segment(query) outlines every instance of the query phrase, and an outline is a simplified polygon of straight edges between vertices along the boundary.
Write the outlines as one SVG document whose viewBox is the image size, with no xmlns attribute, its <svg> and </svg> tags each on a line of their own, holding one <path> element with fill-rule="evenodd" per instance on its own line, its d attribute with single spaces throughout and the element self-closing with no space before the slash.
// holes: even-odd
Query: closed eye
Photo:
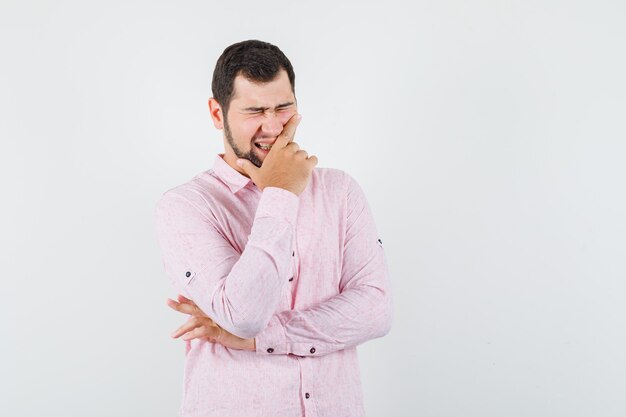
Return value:
<svg viewBox="0 0 626 417">
<path fill-rule="evenodd" d="M 265 107 L 248 107 L 243 109 L 243 112 L 247 114 L 260 114 L 270 109 L 271 108 Z M 284 103 L 280 104 L 273 109 L 276 111 L 284 111 L 289 109 L 296 103 L 290 102 L 286 103 Z"/>
</svg>

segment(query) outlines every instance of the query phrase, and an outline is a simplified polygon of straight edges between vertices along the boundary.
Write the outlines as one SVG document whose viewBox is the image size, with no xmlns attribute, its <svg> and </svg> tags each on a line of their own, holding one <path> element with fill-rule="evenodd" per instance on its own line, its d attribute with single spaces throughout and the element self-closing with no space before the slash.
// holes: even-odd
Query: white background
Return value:
<svg viewBox="0 0 626 417">
<path fill-rule="evenodd" d="M 626 7 L 622 1 L 561 1 L 303 2 L 2 1 L 0 11 L 0 170 L 1 192 L 0 416 L 175 417 L 181 400 L 184 343 L 168 336 L 185 318 L 166 307 L 165 298 L 175 296 L 164 274 L 154 232 L 153 209 L 161 193 L 209 168 L 222 146 L 221 133 L 212 127 L 206 106 L 214 63 L 226 46 L 252 37 L 277 44 L 291 60 L 296 72 L 296 93 L 303 118 L 296 138 L 302 148 L 319 157 L 319 166 L 341 168 L 358 180 L 368 196 L 387 255 L 394 293 L 395 319 L 391 334 L 359 347 L 368 416 L 468 417 L 503 416 L 626 416 L 626 224 L 625 169 L 626 147 Z"/>
</svg>

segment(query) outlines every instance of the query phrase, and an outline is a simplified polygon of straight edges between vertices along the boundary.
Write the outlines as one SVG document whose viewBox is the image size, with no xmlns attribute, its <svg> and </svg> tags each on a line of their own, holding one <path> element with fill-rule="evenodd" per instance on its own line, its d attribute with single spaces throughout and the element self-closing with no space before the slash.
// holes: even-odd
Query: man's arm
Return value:
<svg viewBox="0 0 626 417">
<path fill-rule="evenodd" d="M 371 339 L 383 336 L 390 331 L 393 313 L 387 264 L 382 243 L 379 238 L 372 214 L 364 194 L 357 182 L 346 174 L 348 183 L 346 202 L 347 226 L 339 294 L 311 308 L 304 310 L 287 310 L 273 316 L 268 325 L 255 339 L 257 353 L 273 355 L 280 354 L 293 354 L 301 356 L 318 356 L 360 344 Z"/>
<path fill-rule="evenodd" d="M 262 193 L 256 212 L 251 232 L 244 250 L 240 255 L 222 234 L 205 200 L 194 190 L 183 189 L 166 193 L 157 205 L 156 213 L 157 233 L 163 256 L 165 268 L 173 284 L 179 291 L 193 300 L 217 325 L 240 338 L 251 338 L 263 330 L 276 310 L 291 262 L 299 196 L 309 183 L 312 171 L 318 161 L 315 155 L 310 156 L 293 141 L 296 129 L 301 119 L 300 114 L 294 114 L 285 125 L 259 169 L 246 159 L 238 159 L 237 163 L 245 171 Z"/>
<path fill-rule="evenodd" d="M 241 255 L 219 231 L 202 197 L 192 191 L 171 191 L 163 195 L 156 208 L 156 225 L 158 241 L 161 248 L 165 270 L 173 286 L 181 293 L 192 299 L 206 315 L 227 331 L 242 338 L 251 338 L 263 330 L 276 310 L 280 297 L 282 288 L 288 277 L 293 247 L 294 231 L 299 201 L 298 195 L 281 188 L 265 187 L 262 193 L 247 243 Z"/>
</svg>

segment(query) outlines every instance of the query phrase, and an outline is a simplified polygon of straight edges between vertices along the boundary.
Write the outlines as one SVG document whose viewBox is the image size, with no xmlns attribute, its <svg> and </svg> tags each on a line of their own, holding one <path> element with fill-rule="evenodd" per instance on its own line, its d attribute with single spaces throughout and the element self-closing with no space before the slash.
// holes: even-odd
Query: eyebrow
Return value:
<svg viewBox="0 0 626 417">
<path fill-rule="evenodd" d="M 269 107 L 248 107 L 241 110 L 246 111 L 255 111 L 253 112 L 260 111 L 265 111 L 269 109 Z M 277 110 L 281 108 L 290 106 L 296 103 L 292 102 L 286 102 L 288 103 L 284 103 L 277 105 L 273 110 Z"/>
</svg>

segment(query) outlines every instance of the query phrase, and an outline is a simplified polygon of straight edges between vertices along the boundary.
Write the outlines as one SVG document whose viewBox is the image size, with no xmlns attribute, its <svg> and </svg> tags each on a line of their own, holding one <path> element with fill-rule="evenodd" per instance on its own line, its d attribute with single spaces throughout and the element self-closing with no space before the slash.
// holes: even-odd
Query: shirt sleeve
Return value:
<svg viewBox="0 0 626 417">
<path fill-rule="evenodd" d="M 282 287 L 288 278 L 299 199 L 294 193 L 277 187 L 265 187 L 256 210 L 252 227 L 244 250 L 240 253 L 220 232 L 205 200 L 196 193 L 187 193 L 171 190 L 164 194 L 157 204 L 155 212 L 157 237 L 162 254 L 164 269 L 175 289 L 195 302 L 201 310 L 227 331 L 242 338 L 252 338 L 264 329 L 275 312 L 280 298 Z"/>
<path fill-rule="evenodd" d="M 346 204 L 346 230 L 339 294 L 308 309 L 302 310 L 289 310 L 273 315 L 267 326 L 256 338 L 256 351 L 260 354 L 293 354 L 301 356 L 319 356 L 360 344 L 368 340 L 383 336 L 389 332 L 392 323 L 393 311 L 388 270 L 382 242 L 378 234 L 369 205 L 362 190 L 356 181 L 346 174 L 348 181 Z"/>
</svg>

